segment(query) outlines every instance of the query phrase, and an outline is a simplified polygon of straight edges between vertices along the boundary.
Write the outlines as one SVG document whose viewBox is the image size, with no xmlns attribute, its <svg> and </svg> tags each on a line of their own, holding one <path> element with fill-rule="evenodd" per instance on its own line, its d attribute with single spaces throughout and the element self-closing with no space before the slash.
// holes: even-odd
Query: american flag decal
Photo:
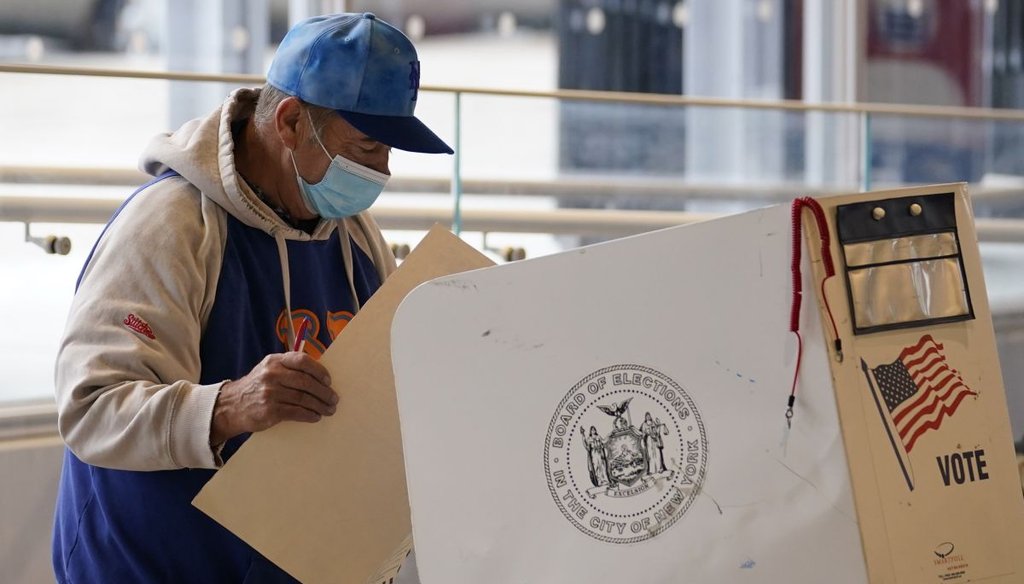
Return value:
<svg viewBox="0 0 1024 584">
<path fill-rule="evenodd" d="M 862 366 L 892 445 L 909 487 L 914 490 L 907 456 L 922 435 L 931 430 L 938 430 L 945 419 L 951 417 L 968 396 L 978 396 L 964 382 L 959 373 L 949 365 L 943 352 L 943 346 L 926 333 L 915 345 L 904 348 L 892 363 L 880 365 L 871 369 L 862 361 Z M 877 383 L 877 393 L 871 378 Z"/>
<path fill-rule="evenodd" d="M 966 397 L 978 395 L 965 385 L 958 372 L 947 364 L 942 345 L 938 343 L 929 335 L 924 335 L 917 344 L 904 349 L 893 363 L 878 366 L 872 369 L 895 428 L 908 453 L 912 450 L 919 437 L 929 430 L 938 429 L 946 417 L 953 415 Z"/>
</svg>

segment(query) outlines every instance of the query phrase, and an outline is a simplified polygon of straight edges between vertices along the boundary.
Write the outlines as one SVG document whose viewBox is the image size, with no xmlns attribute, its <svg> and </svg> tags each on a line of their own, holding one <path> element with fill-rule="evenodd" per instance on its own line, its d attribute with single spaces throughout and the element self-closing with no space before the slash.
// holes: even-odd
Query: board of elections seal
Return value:
<svg viewBox="0 0 1024 584">
<path fill-rule="evenodd" d="M 705 476 L 708 454 L 706 433 L 697 407 L 685 390 L 669 377 L 649 367 L 631 364 L 604 367 L 584 377 L 565 394 L 551 420 L 544 446 L 544 468 L 550 492 L 563 515 L 579 530 L 596 539 L 611 543 L 634 543 L 655 537 L 670 527 L 684 515 L 699 492 Z"/>
</svg>

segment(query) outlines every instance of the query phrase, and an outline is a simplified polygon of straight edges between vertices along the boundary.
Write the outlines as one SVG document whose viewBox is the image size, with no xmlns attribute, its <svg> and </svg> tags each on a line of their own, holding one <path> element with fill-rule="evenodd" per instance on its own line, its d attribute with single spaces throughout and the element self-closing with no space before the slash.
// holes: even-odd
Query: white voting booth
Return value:
<svg viewBox="0 0 1024 584">
<path fill-rule="evenodd" d="M 1022 502 L 969 204 L 963 184 L 861 195 L 826 201 L 820 225 L 828 225 L 838 276 L 821 286 L 823 251 L 804 244 L 801 366 L 791 429 L 785 416 L 798 354 L 797 337 L 791 331 L 791 207 L 786 205 L 627 238 L 551 256 L 434 279 L 411 291 L 394 316 L 391 343 L 416 555 L 422 584 L 491 583 L 708 583 L 1021 582 Z M 914 351 L 926 352 L 951 383 L 895 382 L 895 366 L 915 373 Z M 829 298 L 837 329 L 819 316 L 819 289 Z M 836 334 L 845 344 L 842 361 L 832 347 Z M 901 419 L 914 400 L 931 400 Z"/>
<path fill-rule="evenodd" d="M 470 582 L 634 582 L 866 582 L 864 563 L 824 343 L 807 342 L 803 357 L 804 388 L 791 432 L 787 432 L 784 414 L 796 356 L 796 338 L 787 333 L 790 304 L 789 208 L 780 206 L 719 220 L 660 231 L 555 255 L 434 280 L 414 290 L 401 305 L 393 325 L 392 346 L 418 564 L 423 584 Z M 633 495 L 614 497 L 591 481 L 583 430 L 606 439 L 619 426 L 621 447 L 633 452 L 647 413 L 660 422 L 664 464 L 675 476 L 633 480 Z M 815 312 L 809 309 L 804 325 L 806 339 L 821 339 Z M 629 401 L 619 416 L 601 410 Z"/>
</svg>

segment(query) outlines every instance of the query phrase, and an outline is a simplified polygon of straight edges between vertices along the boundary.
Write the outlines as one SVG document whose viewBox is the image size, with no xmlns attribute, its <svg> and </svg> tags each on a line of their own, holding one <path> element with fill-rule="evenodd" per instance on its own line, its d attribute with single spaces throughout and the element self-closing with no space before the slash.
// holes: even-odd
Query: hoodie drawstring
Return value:
<svg viewBox="0 0 1024 584">
<path fill-rule="evenodd" d="M 290 274 L 287 247 L 285 238 L 280 232 L 276 232 L 274 236 L 278 251 L 280 264 L 282 275 L 286 314 L 286 318 L 288 329 L 288 338 L 287 347 L 295 347 L 295 332 L 290 301 Z"/>
<path fill-rule="evenodd" d="M 274 234 L 277 246 L 282 276 L 288 335 L 288 347 L 295 346 L 296 336 L 292 315 L 292 310 L 290 300 L 290 272 L 286 239 L 279 231 Z M 354 307 L 353 315 L 359 312 L 361 306 L 354 282 L 354 267 L 350 240 L 344 220 L 337 220 L 337 226 L 345 271 Z"/>
<path fill-rule="evenodd" d="M 351 247 L 352 243 L 350 240 L 344 218 L 337 221 L 337 226 L 347 280 L 348 281 L 354 308 L 353 314 L 359 313 L 361 306 L 354 282 L 354 270 Z"/>
</svg>

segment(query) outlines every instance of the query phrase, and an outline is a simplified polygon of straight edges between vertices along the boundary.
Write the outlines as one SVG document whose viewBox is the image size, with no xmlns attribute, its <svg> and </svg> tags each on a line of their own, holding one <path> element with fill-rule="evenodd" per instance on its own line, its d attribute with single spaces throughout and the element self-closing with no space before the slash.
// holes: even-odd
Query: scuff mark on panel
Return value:
<svg viewBox="0 0 1024 584">
<path fill-rule="evenodd" d="M 812 482 L 783 462 L 780 459 L 773 457 L 777 462 L 792 474 L 811 487 L 816 493 L 821 494 L 820 489 Z M 830 505 L 834 511 L 835 511 L 852 522 L 856 524 L 856 519 L 838 507 L 833 502 Z"/>
<path fill-rule="evenodd" d="M 451 287 L 466 291 L 477 291 L 478 289 L 477 284 L 458 278 L 454 279 L 445 279 L 432 281 L 430 285 L 445 287 Z"/>
</svg>

